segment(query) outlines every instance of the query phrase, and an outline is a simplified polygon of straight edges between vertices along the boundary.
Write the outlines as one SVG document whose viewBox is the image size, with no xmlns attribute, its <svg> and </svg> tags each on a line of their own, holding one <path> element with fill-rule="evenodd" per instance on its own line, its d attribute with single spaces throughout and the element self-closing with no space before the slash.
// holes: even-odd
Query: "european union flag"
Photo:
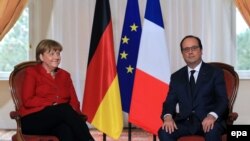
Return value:
<svg viewBox="0 0 250 141">
<path fill-rule="evenodd" d="M 121 38 L 118 60 L 117 69 L 118 73 L 119 83 L 120 90 L 122 102 L 122 107 L 123 111 L 129 113 L 130 110 L 130 106 L 132 95 L 133 86 L 137 61 L 139 47 L 141 34 L 142 28 L 141 30 L 141 25 L 139 9 L 138 0 L 128 0 L 127 3 L 126 11 L 125 16 Z"/>
</svg>

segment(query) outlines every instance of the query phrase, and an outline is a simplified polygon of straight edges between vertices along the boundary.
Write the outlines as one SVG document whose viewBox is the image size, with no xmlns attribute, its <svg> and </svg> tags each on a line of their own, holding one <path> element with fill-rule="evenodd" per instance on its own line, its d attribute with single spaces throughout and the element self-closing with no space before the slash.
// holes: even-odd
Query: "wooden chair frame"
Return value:
<svg viewBox="0 0 250 141">
<path fill-rule="evenodd" d="M 10 92 L 15 106 L 15 111 L 11 111 L 10 114 L 11 119 L 15 119 L 16 120 L 17 128 L 17 132 L 16 134 L 12 136 L 12 141 L 59 141 L 55 136 L 33 135 L 26 135 L 22 134 L 21 123 L 20 118 L 21 120 L 21 118 L 18 111 L 20 110 L 20 105 L 21 107 L 22 103 L 20 95 L 21 95 L 20 93 L 22 86 L 22 82 L 19 82 L 24 80 L 24 76 L 25 76 L 24 72 L 25 68 L 38 64 L 38 62 L 34 61 L 29 61 L 18 64 L 14 68 L 14 69 L 11 73 L 9 79 Z"/>
</svg>

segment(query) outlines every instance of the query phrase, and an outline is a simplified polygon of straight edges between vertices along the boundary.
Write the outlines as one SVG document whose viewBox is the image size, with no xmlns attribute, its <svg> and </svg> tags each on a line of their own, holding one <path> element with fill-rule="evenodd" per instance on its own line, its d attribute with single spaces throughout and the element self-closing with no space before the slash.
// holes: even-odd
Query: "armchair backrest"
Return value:
<svg viewBox="0 0 250 141">
<path fill-rule="evenodd" d="M 9 80 L 9 84 L 12 98 L 15 105 L 16 112 L 17 111 L 18 111 L 20 107 L 21 105 L 22 107 L 22 102 L 21 95 L 22 91 L 23 83 L 25 76 L 25 68 L 29 67 L 30 66 L 38 64 L 38 62 L 36 61 L 28 61 L 19 64 L 14 67 L 14 69 L 10 75 Z"/>
<path fill-rule="evenodd" d="M 212 64 L 210 65 L 221 68 L 224 72 L 224 76 L 226 84 L 227 94 L 229 101 L 229 113 L 232 113 L 233 109 L 233 106 L 237 95 L 239 84 L 239 78 L 237 72 L 235 72 L 234 67 L 230 65 L 223 63 L 215 62 L 211 62 L 208 64 Z"/>
</svg>

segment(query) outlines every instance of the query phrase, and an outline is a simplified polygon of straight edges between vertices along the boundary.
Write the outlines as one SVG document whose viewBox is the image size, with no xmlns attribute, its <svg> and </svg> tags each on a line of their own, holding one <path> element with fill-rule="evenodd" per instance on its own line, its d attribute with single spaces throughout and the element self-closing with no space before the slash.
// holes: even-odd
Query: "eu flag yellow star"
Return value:
<svg viewBox="0 0 250 141">
<path fill-rule="evenodd" d="M 138 26 L 134 23 L 132 23 L 134 24 L 129 27 L 131 27 L 131 31 L 137 31 Z"/>
<path fill-rule="evenodd" d="M 127 59 L 127 55 L 128 55 L 124 50 L 121 54 L 120 52 L 121 59 Z"/>
<path fill-rule="evenodd" d="M 122 39 L 122 43 L 125 44 L 125 43 L 128 44 L 129 38 L 127 38 L 126 34 Z"/>
<path fill-rule="evenodd" d="M 133 69 L 134 69 L 130 64 L 129 67 L 126 67 L 127 71 L 127 73 L 133 73 Z"/>
</svg>

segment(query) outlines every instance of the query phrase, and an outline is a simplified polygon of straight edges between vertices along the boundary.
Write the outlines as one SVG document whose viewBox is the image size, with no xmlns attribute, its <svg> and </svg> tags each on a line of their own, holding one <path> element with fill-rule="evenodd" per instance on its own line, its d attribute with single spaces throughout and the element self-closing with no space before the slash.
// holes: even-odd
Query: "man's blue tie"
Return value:
<svg viewBox="0 0 250 141">
<path fill-rule="evenodd" d="M 191 124 L 190 128 L 190 132 L 193 134 L 197 131 L 197 127 L 200 125 L 196 125 L 200 123 L 196 120 L 195 113 L 192 112 L 189 118 Z M 194 99 L 195 82 L 194 76 L 195 70 L 191 70 L 190 72 L 191 72 L 189 84 L 190 84 L 191 92 L 192 99 Z"/>
<path fill-rule="evenodd" d="M 195 70 L 191 70 L 190 72 L 191 72 L 189 84 L 190 84 L 191 92 L 192 98 L 194 95 L 195 85 L 195 81 L 194 76 Z"/>
</svg>

